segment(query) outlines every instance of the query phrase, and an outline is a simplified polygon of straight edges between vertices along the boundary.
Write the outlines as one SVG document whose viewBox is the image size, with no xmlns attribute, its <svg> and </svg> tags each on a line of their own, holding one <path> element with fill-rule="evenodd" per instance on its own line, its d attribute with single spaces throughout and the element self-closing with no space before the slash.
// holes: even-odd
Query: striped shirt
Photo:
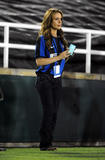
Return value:
<svg viewBox="0 0 105 160">
<path fill-rule="evenodd" d="M 52 37 L 51 53 L 49 52 L 46 46 L 44 36 L 40 36 L 38 40 L 37 39 L 35 54 L 35 58 L 42 58 L 40 57 L 45 58 L 50 58 L 56 56 L 57 56 L 62 52 L 64 51 L 64 47 L 62 42 L 61 42 L 60 38 Z M 53 75 L 54 75 L 54 72 L 53 67 L 59 64 L 60 66 L 60 72 L 61 76 L 64 68 L 65 63 L 65 59 L 62 59 L 62 60 L 54 62 L 54 63 L 42 66 L 38 66 L 37 71 L 36 69 L 36 74 L 39 73 L 47 73 Z"/>
</svg>

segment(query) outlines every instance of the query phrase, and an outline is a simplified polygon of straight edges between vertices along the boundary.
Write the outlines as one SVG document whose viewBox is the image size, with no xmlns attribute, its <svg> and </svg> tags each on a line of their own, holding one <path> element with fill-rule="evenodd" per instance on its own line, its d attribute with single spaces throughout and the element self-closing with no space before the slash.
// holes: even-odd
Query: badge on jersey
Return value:
<svg viewBox="0 0 105 160">
<path fill-rule="evenodd" d="M 60 69 L 60 65 L 55 65 L 57 66 L 53 66 L 54 74 L 54 78 L 60 77 L 61 76 Z"/>
<path fill-rule="evenodd" d="M 52 53 L 51 55 L 50 53 L 50 58 L 56 57 L 57 55 L 57 53 Z"/>
</svg>

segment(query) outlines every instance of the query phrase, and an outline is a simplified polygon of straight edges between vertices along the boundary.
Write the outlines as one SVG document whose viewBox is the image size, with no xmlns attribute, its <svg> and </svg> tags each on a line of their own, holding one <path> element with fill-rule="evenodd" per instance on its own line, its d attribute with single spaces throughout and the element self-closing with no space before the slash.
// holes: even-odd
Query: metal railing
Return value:
<svg viewBox="0 0 105 160">
<path fill-rule="evenodd" d="M 4 68 L 8 68 L 9 60 L 9 49 L 11 48 L 20 49 L 35 50 L 35 45 L 31 45 L 17 44 L 9 43 L 9 29 L 12 28 L 19 28 L 35 30 L 39 30 L 40 28 L 40 26 L 38 25 L 28 24 L 14 23 L 0 22 L 0 27 L 4 27 L 4 42 L 0 43 L 0 48 L 4 48 L 3 55 L 3 66 Z M 91 57 L 92 53 L 94 55 L 101 55 L 105 56 L 105 51 L 99 50 L 91 50 L 92 36 L 92 34 L 97 35 L 104 35 L 105 37 L 105 31 L 92 30 L 88 29 L 81 29 L 62 27 L 64 28 L 62 28 L 64 32 L 73 33 L 85 34 L 86 36 L 86 49 L 82 49 L 78 48 L 75 50 L 75 53 L 80 54 L 86 54 L 86 58 L 85 71 L 87 73 L 91 73 Z"/>
</svg>

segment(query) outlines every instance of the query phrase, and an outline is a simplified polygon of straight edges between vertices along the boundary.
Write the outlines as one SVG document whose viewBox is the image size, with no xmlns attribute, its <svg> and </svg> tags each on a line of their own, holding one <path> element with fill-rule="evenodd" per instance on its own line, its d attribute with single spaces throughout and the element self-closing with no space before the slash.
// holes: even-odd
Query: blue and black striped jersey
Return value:
<svg viewBox="0 0 105 160">
<path fill-rule="evenodd" d="M 38 40 L 37 39 L 35 54 L 35 58 L 42 58 L 40 57 L 45 58 L 50 58 L 58 55 L 62 52 L 64 51 L 64 46 L 60 39 L 61 38 L 57 38 L 53 37 L 52 38 L 51 53 L 49 52 L 46 46 L 46 45 L 45 41 L 44 36 L 40 36 Z M 36 73 L 48 73 L 52 75 L 54 75 L 53 65 L 54 66 L 55 66 L 59 64 L 60 66 L 60 72 L 61 76 L 64 68 L 65 63 L 65 59 L 62 59 L 62 60 L 55 62 L 55 63 L 42 66 L 39 66 L 36 71 Z"/>
</svg>

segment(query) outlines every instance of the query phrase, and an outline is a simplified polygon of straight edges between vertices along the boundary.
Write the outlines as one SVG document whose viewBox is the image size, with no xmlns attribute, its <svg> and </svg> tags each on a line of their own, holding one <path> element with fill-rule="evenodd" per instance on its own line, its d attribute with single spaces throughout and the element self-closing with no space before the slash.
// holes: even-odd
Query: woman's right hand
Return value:
<svg viewBox="0 0 105 160">
<path fill-rule="evenodd" d="M 70 52 L 69 54 L 68 49 L 64 51 L 59 54 L 59 55 L 52 58 L 37 58 L 36 61 L 37 66 L 41 66 L 46 65 L 53 63 L 62 59 L 64 59 L 70 56 Z"/>
<path fill-rule="evenodd" d="M 68 49 L 64 51 L 59 54 L 59 58 L 61 59 L 64 59 L 70 56 L 69 50 Z"/>
</svg>

